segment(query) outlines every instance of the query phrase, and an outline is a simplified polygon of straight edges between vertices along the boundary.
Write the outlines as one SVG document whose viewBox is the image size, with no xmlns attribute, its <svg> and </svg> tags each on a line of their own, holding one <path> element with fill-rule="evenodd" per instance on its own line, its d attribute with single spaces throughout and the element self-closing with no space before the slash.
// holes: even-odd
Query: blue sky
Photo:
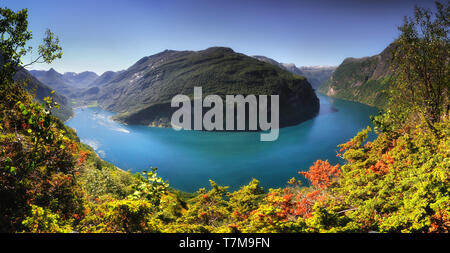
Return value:
<svg viewBox="0 0 450 253">
<path fill-rule="evenodd" d="M 158 1 L 130 0 L 78 0 L 74 1 L 66 0 L 0 0 L 0 6 L 16 10 L 28 7 L 30 27 L 34 37 L 30 44 L 35 47 L 40 43 L 46 28 L 50 28 L 60 39 L 63 50 L 63 58 L 49 65 L 35 65 L 31 69 L 48 69 L 52 67 L 61 72 L 73 71 L 78 72 L 89 70 L 100 74 L 108 70 L 119 70 L 126 69 L 141 58 L 167 49 L 180 50 L 200 50 L 213 46 L 225 46 L 248 55 L 263 55 L 285 63 L 294 63 L 298 66 L 325 65 L 338 65 L 347 57 L 360 57 L 373 55 L 379 53 L 397 37 L 398 33 L 396 26 L 402 24 L 403 16 L 412 16 L 414 4 L 427 7 L 434 7 L 434 1 L 408 0 L 387 1 L 349 0 L 338 1 L 328 0 L 302 1 L 232 0 L 175 1 L 171 0 Z"/>
</svg>

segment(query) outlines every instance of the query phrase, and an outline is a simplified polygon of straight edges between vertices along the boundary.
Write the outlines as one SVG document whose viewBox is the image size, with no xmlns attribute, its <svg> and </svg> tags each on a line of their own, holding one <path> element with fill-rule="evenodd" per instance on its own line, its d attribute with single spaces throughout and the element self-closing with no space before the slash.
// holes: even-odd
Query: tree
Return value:
<svg viewBox="0 0 450 253">
<path fill-rule="evenodd" d="M 32 33 L 28 29 L 28 13 L 26 9 L 15 12 L 7 8 L 0 8 L 0 140 L 0 231 L 31 231 L 36 225 L 50 222 L 43 227 L 51 228 L 53 223 L 63 219 L 68 220 L 73 214 L 78 217 L 83 208 L 82 189 L 77 183 L 74 176 L 78 171 L 75 162 L 78 146 L 74 139 L 68 138 L 68 129 L 58 120 L 52 117 L 49 109 L 59 106 L 48 97 L 44 98 L 45 106 L 33 102 L 32 96 L 18 83 L 14 82 L 14 76 L 20 69 L 35 63 L 42 62 L 49 63 L 62 55 L 58 39 L 48 29 L 43 44 L 38 47 L 38 55 L 36 59 L 27 64 L 22 63 L 21 58 L 28 53 L 32 52 L 32 48 L 25 45 L 32 37 Z M 39 220 L 39 215 L 43 216 L 43 220 Z"/>
<path fill-rule="evenodd" d="M 430 126 L 434 123 L 439 121 L 442 115 L 448 115 L 449 109 L 448 99 L 449 95 L 450 75 L 449 71 L 450 49 L 448 36 L 450 20 L 450 3 L 442 4 L 436 1 L 436 12 L 432 14 L 431 10 L 415 6 L 414 17 L 405 17 L 403 25 L 398 28 L 401 33 L 396 42 L 396 46 L 393 55 L 393 64 L 395 76 L 395 81 L 392 87 L 392 95 L 391 108 L 398 108 L 398 111 L 418 112 L 422 115 Z"/>
<path fill-rule="evenodd" d="M 32 37 L 32 32 L 28 28 L 28 9 L 23 9 L 15 12 L 7 8 L 0 8 L 0 32 L 1 36 L 0 45 L 0 86 L 4 86 L 8 83 L 12 83 L 12 79 L 15 73 L 21 68 L 37 63 L 50 63 L 56 59 L 61 58 L 62 54 L 62 49 L 59 45 L 59 40 L 48 28 L 42 44 L 38 48 L 38 56 L 30 62 L 25 64 L 22 61 L 22 57 L 29 53 L 32 53 L 32 46 L 27 47 L 27 43 Z"/>
</svg>

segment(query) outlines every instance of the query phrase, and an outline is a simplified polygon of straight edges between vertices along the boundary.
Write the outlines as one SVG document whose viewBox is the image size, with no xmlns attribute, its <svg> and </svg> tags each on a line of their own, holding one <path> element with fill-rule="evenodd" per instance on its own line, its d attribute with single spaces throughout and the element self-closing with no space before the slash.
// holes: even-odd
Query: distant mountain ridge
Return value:
<svg viewBox="0 0 450 253">
<path fill-rule="evenodd" d="M 158 126 L 170 126 L 170 118 L 175 108 L 170 107 L 171 99 L 178 94 L 184 94 L 192 98 L 193 86 L 199 86 L 203 88 L 203 96 L 210 94 L 216 94 L 221 96 L 237 94 L 272 95 L 276 94 L 280 95 L 280 126 L 294 125 L 313 117 L 319 112 L 319 101 L 310 85 L 304 77 L 295 75 L 285 70 L 236 52 L 229 48 L 214 47 L 199 51 L 180 51 L 168 50 L 141 59 L 125 71 L 115 76 L 113 80 L 99 87 L 95 87 L 97 92 L 91 87 L 90 92 L 91 99 L 96 99 L 103 108 L 119 113 L 115 118 L 125 123 Z"/>
<path fill-rule="evenodd" d="M 124 70 L 120 71 L 116 71 L 118 72 L 111 71 L 107 71 L 105 72 L 88 85 L 90 87 L 96 87 L 101 86 L 113 80 L 120 74 L 126 71 Z"/>
<path fill-rule="evenodd" d="M 395 47 L 394 42 L 381 52 L 381 53 L 370 57 L 356 58 L 346 58 L 338 67 L 334 72 L 329 81 L 325 82 L 326 83 L 319 88 L 319 92 L 329 96 L 358 102 L 382 108 L 387 105 L 387 90 L 388 90 L 392 73 L 390 66 L 391 54 Z"/>
<path fill-rule="evenodd" d="M 75 98 L 79 98 L 85 93 L 87 89 L 94 87 L 100 86 L 110 81 L 119 74 L 124 71 L 112 72 L 114 71 L 107 71 L 100 76 L 93 72 L 89 71 L 85 71 L 80 73 L 70 72 L 65 72 L 63 75 L 52 68 L 47 71 L 43 70 L 30 70 L 29 72 L 40 81 L 53 89 L 58 92 L 68 97 Z"/>
<path fill-rule="evenodd" d="M 337 68 L 333 66 L 314 66 L 308 67 L 306 66 L 302 67 L 298 67 L 292 63 L 280 63 L 270 58 L 265 56 L 256 55 L 251 57 L 253 57 L 261 61 L 272 64 L 288 71 L 294 74 L 301 76 L 305 76 L 314 89 L 316 89 L 332 76 L 332 72 Z"/>
<path fill-rule="evenodd" d="M 299 75 L 304 76 L 308 79 L 308 78 L 303 71 L 300 70 L 295 64 L 291 63 L 289 64 L 285 63 L 281 63 L 282 66 L 287 70 L 292 73 Z"/>
<path fill-rule="evenodd" d="M 63 74 L 58 73 L 57 71 L 52 68 L 51 69 L 47 71 L 43 70 L 30 70 L 29 72 L 41 82 L 53 89 L 57 92 L 62 94 L 66 96 L 69 96 L 74 87 L 73 87 L 68 83 Z"/>
<path fill-rule="evenodd" d="M 265 56 L 257 55 L 253 55 L 255 56 L 250 56 L 264 62 L 277 66 L 280 68 L 285 69 L 289 71 L 290 71 L 284 64 L 276 61 L 275 60 Z M 300 72 L 299 73 L 295 73 L 299 75 L 304 75 Z M 292 68 L 291 70 L 293 70 Z M 295 65 L 294 66 L 295 68 Z"/>
<path fill-rule="evenodd" d="M 307 77 L 308 81 L 312 84 L 315 89 L 317 89 L 327 81 L 329 80 L 335 70 L 336 70 L 337 66 L 302 66 L 297 68 Z"/>
<path fill-rule="evenodd" d="M 77 73 L 73 72 L 65 72 L 63 75 L 64 79 L 70 84 L 76 85 L 78 87 L 87 87 L 99 77 L 96 73 L 88 71 L 84 71 L 86 72 Z"/>
<path fill-rule="evenodd" d="M 58 86 L 66 85 L 72 87 L 86 87 L 93 82 L 99 77 L 96 73 L 89 71 L 85 71 L 80 73 L 70 72 L 66 72 L 62 74 L 56 71 L 56 70 L 52 68 L 47 71 L 43 70 L 31 70 L 29 71 L 32 75 L 41 80 L 53 85 L 60 85 Z"/>
</svg>

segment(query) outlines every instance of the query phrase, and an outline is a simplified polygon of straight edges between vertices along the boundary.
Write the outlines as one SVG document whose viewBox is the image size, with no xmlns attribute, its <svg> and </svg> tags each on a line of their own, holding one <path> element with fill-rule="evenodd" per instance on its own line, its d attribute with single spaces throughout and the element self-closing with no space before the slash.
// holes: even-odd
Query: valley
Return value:
<svg viewBox="0 0 450 253">
<path fill-rule="evenodd" d="M 339 163 L 341 159 L 336 156 L 338 149 L 337 145 L 347 140 L 370 124 L 369 116 L 378 113 L 376 108 L 353 102 L 331 98 L 323 95 L 318 95 L 321 102 L 319 115 L 314 118 L 298 125 L 280 129 L 279 138 L 273 142 L 260 142 L 260 134 L 256 132 L 221 132 L 174 130 L 170 128 L 162 128 L 123 124 L 113 120 L 115 113 L 103 110 L 99 107 L 81 108 L 75 109 L 75 116 L 65 124 L 75 129 L 81 141 L 91 146 L 100 157 L 124 170 L 129 170 L 134 173 L 149 170 L 150 166 L 159 168 L 159 175 L 168 180 L 172 187 L 189 192 L 193 192 L 207 184 L 210 179 L 222 185 L 230 186 L 232 191 L 247 183 L 253 178 L 257 178 L 266 189 L 283 186 L 298 171 L 306 170 L 317 159 L 328 160 L 333 163 Z"/>
<path fill-rule="evenodd" d="M 292 126 L 313 118 L 319 111 L 319 101 L 311 85 L 305 77 L 290 72 L 283 68 L 237 53 L 228 48 L 213 47 L 200 51 L 178 51 L 168 50 L 142 59 L 126 70 L 117 72 L 108 71 L 96 78 L 91 77 L 95 74 L 91 72 L 85 72 L 78 74 L 69 73 L 61 74 L 52 69 L 48 71 L 30 71 L 35 77 L 70 99 L 75 107 L 97 104 L 104 109 L 118 113 L 114 119 L 127 124 L 134 124 L 150 126 L 170 127 L 170 117 L 176 109 L 170 106 L 171 99 L 177 94 L 185 94 L 192 98 L 194 86 L 202 86 L 204 95 L 215 94 L 223 97 L 227 94 L 241 95 L 280 95 L 280 127 Z M 81 83 L 74 83 L 70 80 L 79 80 Z"/>
</svg>

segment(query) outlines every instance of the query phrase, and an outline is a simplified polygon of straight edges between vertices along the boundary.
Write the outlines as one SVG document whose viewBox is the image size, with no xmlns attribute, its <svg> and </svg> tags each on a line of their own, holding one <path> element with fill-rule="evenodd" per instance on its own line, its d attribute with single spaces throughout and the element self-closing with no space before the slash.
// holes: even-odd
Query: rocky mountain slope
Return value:
<svg viewBox="0 0 450 253">
<path fill-rule="evenodd" d="M 329 96 L 359 102 L 370 105 L 380 107 L 384 107 L 388 101 L 387 100 L 387 91 L 392 73 L 389 66 L 389 62 L 391 58 L 391 53 L 394 47 L 392 43 L 381 53 L 370 57 L 358 58 L 346 58 L 343 62 L 334 72 L 329 81 L 328 81 L 321 86 L 318 91 Z"/>
</svg>

